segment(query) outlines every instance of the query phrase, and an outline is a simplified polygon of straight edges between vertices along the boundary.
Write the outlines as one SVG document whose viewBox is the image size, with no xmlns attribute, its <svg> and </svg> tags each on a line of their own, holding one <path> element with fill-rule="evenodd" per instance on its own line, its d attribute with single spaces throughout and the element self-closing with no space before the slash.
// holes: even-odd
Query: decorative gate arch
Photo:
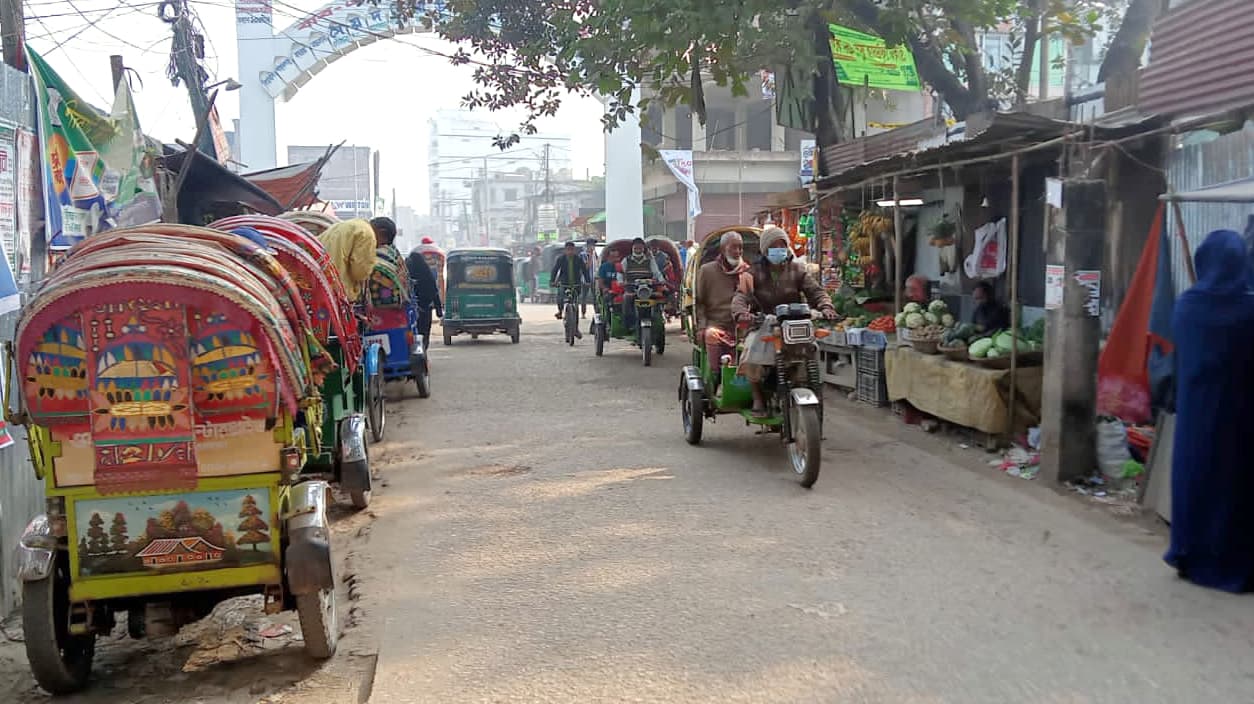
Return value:
<svg viewBox="0 0 1254 704">
<path fill-rule="evenodd" d="M 291 100 L 301 88 L 332 63 L 361 47 L 402 34 L 431 33 L 431 23 L 414 21 L 401 23 L 388 6 L 369 5 L 362 0 L 345 0 L 330 3 L 298 19 L 285 29 L 274 33 L 272 0 L 235 0 L 237 20 L 237 42 L 240 70 L 240 143 L 243 162 L 251 169 L 272 168 L 275 164 L 274 100 Z M 445 0 L 417 0 L 414 16 L 437 20 L 447 14 Z"/>
</svg>

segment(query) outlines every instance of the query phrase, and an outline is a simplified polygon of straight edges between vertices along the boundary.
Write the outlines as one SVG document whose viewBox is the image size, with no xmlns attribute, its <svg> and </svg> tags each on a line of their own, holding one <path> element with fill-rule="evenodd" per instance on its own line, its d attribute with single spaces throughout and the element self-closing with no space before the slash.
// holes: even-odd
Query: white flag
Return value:
<svg viewBox="0 0 1254 704">
<path fill-rule="evenodd" d="M 689 150 L 659 150 L 660 155 L 672 173 L 681 184 L 687 187 L 688 191 L 689 217 L 695 218 L 702 213 L 699 190 L 696 184 L 693 165 L 693 152 Z"/>
</svg>

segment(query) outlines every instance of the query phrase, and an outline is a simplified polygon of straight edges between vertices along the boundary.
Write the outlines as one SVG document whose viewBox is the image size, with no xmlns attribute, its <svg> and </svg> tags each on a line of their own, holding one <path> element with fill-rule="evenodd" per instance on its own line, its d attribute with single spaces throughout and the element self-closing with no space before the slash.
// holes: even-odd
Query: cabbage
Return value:
<svg viewBox="0 0 1254 704">
<path fill-rule="evenodd" d="M 944 327 L 949 328 L 953 327 L 956 321 L 954 317 L 950 314 L 946 312 L 941 317 L 941 323 Z"/>
<path fill-rule="evenodd" d="M 903 311 L 908 314 L 913 313 L 922 313 L 922 307 L 916 302 L 909 302 L 904 307 Z"/>
<path fill-rule="evenodd" d="M 897 327 L 906 327 L 906 323 L 907 313 L 903 312 L 898 314 L 895 318 L 895 323 Z"/>
<path fill-rule="evenodd" d="M 985 337 L 971 343 L 969 347 L 969 356 L 972 358 L 984 358 L 993 346 L 993 339 Z"/>
<path fill-rule="evenodd" d="M 931 302 L 928 307 L 928 311 L 937 315 L 942 315 L 948 312 L 948 308 L 944 301 L 940 299 L 936 299 Z"/>
<path fill-rule="evenodd" d="M 906 327 L 910 329 L 918 329 L 924 325 L 924 316 L 916 312 L 906 314 Z"/>
<path fill-rule="evenodd" d="M 937 315 L 931 312 L 927 312 L 922 315 L 927 325 L 934 325 L 939 324 L 939 319 Z"/>
</svg>

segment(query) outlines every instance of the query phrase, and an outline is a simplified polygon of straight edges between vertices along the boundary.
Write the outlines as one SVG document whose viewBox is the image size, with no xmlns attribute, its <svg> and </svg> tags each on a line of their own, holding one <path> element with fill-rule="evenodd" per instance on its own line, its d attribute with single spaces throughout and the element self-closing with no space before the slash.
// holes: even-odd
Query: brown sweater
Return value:
<svg viewBox="0 0 1254 704">
<path fill-rule="evenodd" d="M 711 325 L 730 331 L 734 326 L 732 303 L 738 289 L 742 284 L 742 279 L 748 279 L 749 265 L 743 262 L 733 270 L 721 255 L 717 260 L 702 265 L 698 273 L 696 297 L 696 313 L 698 329 L 703 329 Z"/>
<path fill-rule="evenodd" d="M 813 309 L 822 310 L 833 309 L 832 301 L 824 289 L 806 269 L 804 264 L 794 261 L 790 262 L 774 276 L 769 270 L 766 262 L 762 261 L 751 269 L 748 275 L 743 278 L 734 298 L 732 314 L 749 313 L 761 305 L 763 313 L 772 313 L 776 305 L 806 301 Z"/>
</svg>

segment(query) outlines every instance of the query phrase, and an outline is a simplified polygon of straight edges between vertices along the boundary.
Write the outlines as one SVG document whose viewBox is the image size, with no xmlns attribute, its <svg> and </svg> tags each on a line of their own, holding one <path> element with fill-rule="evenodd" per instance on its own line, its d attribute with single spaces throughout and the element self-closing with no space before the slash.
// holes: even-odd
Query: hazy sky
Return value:
<svg viewBox="0 0 1254 704">
<path fill-rule="evenodd" d="M 423 53 L 416 44 L 448 52 L 451 47 L 430 36 L 410 35 L 371 44 L 330 65 L 303 87 L 290 103 L 277 103 L 278 160 L 284 164 L 287 144 L 317 145 L 346 142 L 381 150 L 381 181 L 385 194 L 396 188 L 399 204 L 427 211 L 427 119 L 438 109 L 460 107 L 460 97 L 473 87 L 470 67 L 453 67 L 443 58 Z M 28 41 L 82 97 L 107 110 L 112 103 L 109 54 L 121 54 L 143 81 L 134 83 L 140 121 L 146 134 L 168 141 L 179 138 L 190 142 L 195 130 L 185 86 L 174 88 L 166 75 L 172 33 L 157 16 L 157 3 L 150 0 L 27 0 L 26 5 Z M 541 125 L 542 131 L 564 132 L 571 136 L 575 175 L 603 172 L 603 150 L 599 102 L 570 98 L 557 117 Z M 233 78 L 243 82 L 258 78 L 238 75 L 234 7 L 230 0 L 191 0 L 207 38 L 205 66 L 213 81 Z M 298 16 L 326 4 L 312 0 L 274 0 L 274 23 L 277 31 L 293 23 Z M 238 92 L 219 92 L 217 104 L 225 129 L 239 116 Z M 496 120 L 506 127 L 517 123 L 503 114 Z"/>
</svg>

